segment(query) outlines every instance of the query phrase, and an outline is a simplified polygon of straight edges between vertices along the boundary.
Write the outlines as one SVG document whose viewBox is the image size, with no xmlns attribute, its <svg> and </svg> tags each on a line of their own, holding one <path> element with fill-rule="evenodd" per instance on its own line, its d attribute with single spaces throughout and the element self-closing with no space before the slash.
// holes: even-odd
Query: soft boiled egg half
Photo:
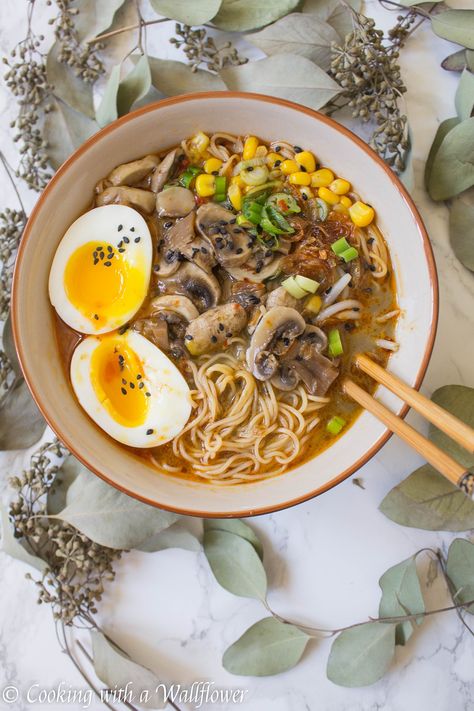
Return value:
<svg viewBox="0 0 474 711">
<path fill-rule="evenodd" d="M 130 330 L 122 334 L 116 332 L 100 336 L 88 336 L 75 348 L 70 367 L 71 381 L 76 395 L 81 405 L 91 418 L 105 431 L 118 441 L 129 446 L 143 448 L 159 446 L 173 439 L 185 426 L 191 411 L 191 397 L 187 383 L 179 371 L 163 352 L 139 333 Z"/>
<path fill-rule="evenodd" d="M 139 212 L 129 207 L 120 205 L 106 205 L 90 210 L 76 220 L 69 228 L 63 237 L 55 254 L 49 277 L 49 291 L 50 301 L 63 321 L 77 331 L 88 334 L 99 334 L 111 331 L 124 325 L 138 310 L 146 297 L 151 273 L 152 251 L 152 240 L 146 222 Z"/>
</svg>

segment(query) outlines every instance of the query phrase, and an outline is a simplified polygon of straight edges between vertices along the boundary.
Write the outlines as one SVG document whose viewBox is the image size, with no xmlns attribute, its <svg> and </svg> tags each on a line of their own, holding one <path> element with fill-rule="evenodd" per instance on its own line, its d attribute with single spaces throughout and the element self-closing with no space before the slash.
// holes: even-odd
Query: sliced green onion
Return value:
<svg viewBox="0 0 474 711">
<path fill-rule="evenodd" d="M 294 276 L 291 276 L 281 282 L 281 284 L 290 295 L 297 299 L 303 298 L 308 292 L 298 285 L 296 281 Z"/>
<path fill-rule="evenodd" d="M 221 194 L 226 193 L 227 185 L 227 180 L 225 176 L 216 176 L 215 179 L 215 193 L 217 194 Z"/>
<path fill-rule="evenodd" d="M 267 182 L 269 173 L 265 165 L 260 165 L 250 169 L 244 169 L 240 171 L 240 176 L 246 185 L 257 186 L 262 185 Z"/>
<path fill-rule="evenodd" d="M 265 165 L 266 160 L 265 157 L 257 157 L 250 159 L 239 162 L 233 169 L 233 176 L 237 175 L 243 170 L 249 167 L 252 167 Z"/>
<path fill-rule="evenodd" d="M 251 227 L 253 223 L 250 222 L 243 214 L 239 214 L 236 219 L 237 226 L 238 225 L 244 227 Z"/>
<path fill-rule="evenodd" d="M 254 201 L 244 201 L 242 207 L 242 212 L 245 218 L 253 224 L 259 224 L 262 216 L 263 206 Z"/>
<path fill-rule="evenodd" d="M 331 434 L 336 435 L 340 433 L 343 428 L 346 424 L 346 421 L 341 417 L 337 416 L 333 416 L 326 424 L 326 430 Z"/>
<path fill-rule="evenodd" d="M 194 166 L 188 166 L 184 172 L 180 176 L 178 181 L 180 185 L 186 188 L 189 188 L 193 180 L 198 174 L 202 172 L 201 168 Z"/>
<path fill-rule="evenodd" d="M 227 197 L 226 193 L 221 193 L 217 194 L 216 192 L 213 197 L 213 201 L 218 202 L 224 202 L 227 198 Z"/>
<path fill-rule="evenodd" d="M 264 207 L 271 222 L 278 227 L 283 233 L 290 234 L 294 233 L 294 229 L 282 214 L 273 206 L 266 203 Z"/>
<path fill-rule="evenodd" d="M 343 354 L 344 352 L 339 330 L 337 328 L 331 330 L 328 335 L 328 346 L 329 354 L 333 357 L 337 357 Z"/>
<path fill-rule="evenodd" d="M 265 239 L 265 236 L 257 233 L 256 236 L 258 243 L 262 245 L 266 249 L 270 249 L 273 251 L 277 250 L 280 245 L 280 241 L 278 235 L 271 235 Z"/>
<path fill-rule="evenodd" d="M 348 251 L 351 247 L 351 245 L 347 242 L 346 238 L 342 237 L 332 244 L 331 247 L 332 251 L 338 256 L 341 256 L 343 252 Z"/>
<path fill-rule="evenodd" d="M 353 247 L 349 247 L 349 249 L 345 250 L 341 253 L 337 256 L 339 256 L 347 263 L 353 260 L 354 259 L 358 258 L 359 254 L 357 250 Z"/>
<path fill-rule="evenodd" d="M 269 197 L 267 201 L 267 205 L 270 205 L 278 210 L 282 212 L 295 213 L 299 213 L 301 209 L 298 204 L 294 197 L 286 193 L 280 192 L 274 194 Z M 284 203 L 285 207 L 280 206 L 282 201 Z"/>
<path fill-rule="evenodd" d="M 323 200 L 320 198 L 316 198 L 315 201 L 317 205 L 318 211 L 318 216 L 320 221 L 324 222 L 327 218 L 329 214 L 329 207 L 327 203 Z"/>
<path fill-rule="evenodd" d="M 283 185 L 281 181 L 275 180 L 276 181 L 271 181 L 259 186 L 251 187 L 246 194 L 246 197 L 263 203 L 267 198 L 271 190 L 275 188 L 279 188 Z"/>
<path fill-rule="evenodd" d="M 320 284 L 316 280 L 300 275 L 296 275 L 295 280 L 298 285 L 307 292 L 312 294 L 316 293 L 317 290 Z"/>
</svg>

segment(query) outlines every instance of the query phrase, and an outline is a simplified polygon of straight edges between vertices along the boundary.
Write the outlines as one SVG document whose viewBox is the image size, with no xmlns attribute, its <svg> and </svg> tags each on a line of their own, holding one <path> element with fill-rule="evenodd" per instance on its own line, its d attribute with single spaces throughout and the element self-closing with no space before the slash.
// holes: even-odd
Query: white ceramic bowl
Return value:
<svg viewBox="0 0 474 711">
<path fill-rule="evenodd" d="M 378 223 L 389 245 L 403 316 L 399 319 L 396 336 L 401 348 L 390 360 L 389 368 L 413 386 L 419 387 L 426 369 L 434 341 L 438 309 L 437 277 L 432 252 L 423 223 L 409 195 L 387 166 L 359 138 L 326 117 L 297 104 L 261 95 L 220 92 L 180 96 L 149 105 L 115 122 L 92 137 L 66 161 L 43 192 L 29 220 L 20 247 L 14 279 L 12 310 L 15 341 L 25 378 L 41 411 L 60 439 L 91 470 L 117 488 L 148 503 L 184 514 L 221 517 L 254 515 L 287 507 L 322 493 L 355 472 L 387 441 L 389 434 L 385 427 L 365 411 L 335 444 L 310 461 L 286 474 L 252 484 L 225 487 L 186 481 L 153 470 L 98 429 L 79 406 L 61 366 L 47 287 L 49 270 L 56 247 L 67 228 L 89 206 L 94 185 L 116 165 L 170 147 L 200 129 L 206 132 L 223 131 L 238 134 L 255 134 L 266 140 L 285 140 L 314 151 L 320 161 L 348 179 L 365 200 L 376 208 Z M 386 391 L 380 391 L 380 400 L 397 412 L 404 414 L 398 399 Z"/>
</svg>

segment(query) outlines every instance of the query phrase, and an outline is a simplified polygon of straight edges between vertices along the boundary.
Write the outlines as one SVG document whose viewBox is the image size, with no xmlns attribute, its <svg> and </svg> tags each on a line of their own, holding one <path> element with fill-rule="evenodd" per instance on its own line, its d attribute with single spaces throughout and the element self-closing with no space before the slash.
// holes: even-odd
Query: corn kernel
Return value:
<svg viewBox="0 0 474 711">
<path fill-rule="evenodd" d="M 300 193 L 302 196 L 304 200 L 311 199 L 314 195 L 314 194 L 310 187 L 304 186 L 300 188 Z"/>
<path fill-rule="evenodd" d="M 237 176 L 233 176 L 230 180 L 230 184 L 235 185 L 237 185 L 240 189 L 244 188 L 246 184 L 245 184 L 240 175 L 235 175 Z"/>
<path fill-rule="evenodd" d="M 290 174 L 289 179 L 289 183 L 297 185 L 309 186 L 311 182 L 311 178 L 309 174 L 305 172 L 301 171 L 297 171 Z"/>
<path fill-rule="evenodd" d="M 245 141 L 244 144 L 243 152 L 242 156 L 243 160 L 248 160 L 254 158 L 259 143 L 257 138 L 253 136 L 248 136 Z"/>
<path fill-rule="evenodd" d="M 330 185 L 334 179 L 334 174 L 328 168 L 323 168 L 311 173 L 311 186 L 320 188 L 321 187 L 326 187 Z"/>
<path fill-rule="evenodd" d="M 339 203 L 335 205 L 334 204 L 332 209 L 336 212 L 342 214 L 347 214 L 348 212 L 348 208 L 344 206 L 340 201 Z"/>
<path fill-rule="evenodd" d="M 305 308 L 312 313 L 315 314 L 319 313 L 322 305 L 322 300 L 321 296 L 317 295 L 312 295 L 305 304 Z"/>
<path fill-rule="evenodd" d="M 266 156 L 266 162 L 268 166 L 272 169 L 273 169 L 276 162 L 280 161 L 281 164 L 281 157 L 278 153 L 274 152 L 269 152 Z"/>
<path fill-rule="evenodd" d="M 339 201 L 339 196 L 334 193 L 326 187 L 320 187 L 318 191 L 318 196 L 330 205 L 336 205 Z"/>
<path fill-rule="evenodd" d="M 348 197 L 346 195 L 342 195 L 340 199 L 340 203 L 345 207 L 347 208 L 351 207 L 352 203 L 352 200 Z"/>
<path fill-rule="evenodd" d="M 256 150 L 255 155 L 255 157 L 264 157 L 266 156 L 268 152 L 268 148 L 267 147 L 263 145 L 259 145 Z"/>
<path fill-rule="evenodd" d="M 196 193 L 201 197 L 209 197 L 215 194 L 215 177 L 204 173 L 200 174 L 196 177 L 195 184 Z"/>
<path fill-rule="evenodd" d="M 204 153 L 208 147 L 210 143 L 210 139 L 207 135 L 200 131 L 191 139 L 189 149 L 191 154 L 194 158 L 198 157 Z"/>
<path fill-rule="evenodd" d="M 231 184 L 228 189 L 227 193 L 230 201 L 233 207 L 236 211 L 240 211 L 242 206 L 242 192 L 239 186 L 235 184 Z"/>
<path fill-rule="evenodd" d="M 349 209 L 349 213 L 352 221 L 356 226 L 361 227 L 365 227 L 369 225 L 373 220 L 375 216 L 375 212 L 372 207 L 360 201 L 356 201 Z"/>
<path fill-rule="evenodd" d="M 284 174 L 289 175 L 291 174 L 299 171 L 299 167 L 296 161 L 291 159 L 288 159 L 283 161 L 279 167 Z"/>
<path fill-rule="evenodd" d="M 301 151 L 295 155 L 295 159 L 297 163 L 301 166 L 309 173 L 315 171 L 316 165 L 315 157 L 311 152 L 307 151 Z"/>
<path fill-rule="evenodd" d="M 351 184 L 346 180 L 339 178 L 333 181 L 332 181 L 329 187 L 335 194 L 340 195 L 344 195 L 351 190 Z"/>
<path fill-rule="evenodd" d="M 205 161 L 204 166 L 204 170 L 207 174 L 211 174 L 219 171 L 223 164 L 222 160 L 217 158 L 213 157 Z"/>
</svg>

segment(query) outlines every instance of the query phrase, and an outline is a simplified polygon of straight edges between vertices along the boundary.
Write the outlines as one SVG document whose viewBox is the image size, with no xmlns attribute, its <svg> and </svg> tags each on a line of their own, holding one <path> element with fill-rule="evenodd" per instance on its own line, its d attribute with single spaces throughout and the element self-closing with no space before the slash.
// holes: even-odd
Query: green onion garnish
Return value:
<svg viewBox="0 0 474 711">
<path fill-rule="evenodd" d="M 330 331 L 328 335 L 328 346 L 329 354 L 333 357 L 337 357 L 343 354 L 344 351 L 341 339 L 339 330 L 336 328 Z"/>
<path fill-rule="evenodd" d="M 252 223 L 256 225 L 260 223 L 263 208 L 260 204 L 255 201 L 248 201 L 244 200 L 242 207 L 242 212 L 245 218 Z"/>
<path fill-rule="evenodd" d="M 354 259 L 358 258 L 359 254 L 357 250 L 353 246 L 348 249 L 343 251 L 339 256 L 347 263 L 353 260 Z"/>
<path fill-rule="evenodd" d="M 273 194 L 269 197 L 267 201 L 267 205 L 270 205 L 281 212 L 288 213 L 299 213 L 301 210 L 297 202 L 294 197 L 286 193 L 281 192 Z"/>
<path fill-rule="evenodd" d="M 347 242 L 346 238 L 342 237 L 332 244 L 331 247 L 332 251 L 339 257 L 342 253 L 351 248 L 351 245 Z"/>
<path fill-rule="evenodd" d="M 333 416 L 326 424 L 326 430 L 331 434 L 336 435 L 340 433 L 343 428 L 346 424 L 346 421 L 341 417 L 337 416 Z"/>
</svg>

